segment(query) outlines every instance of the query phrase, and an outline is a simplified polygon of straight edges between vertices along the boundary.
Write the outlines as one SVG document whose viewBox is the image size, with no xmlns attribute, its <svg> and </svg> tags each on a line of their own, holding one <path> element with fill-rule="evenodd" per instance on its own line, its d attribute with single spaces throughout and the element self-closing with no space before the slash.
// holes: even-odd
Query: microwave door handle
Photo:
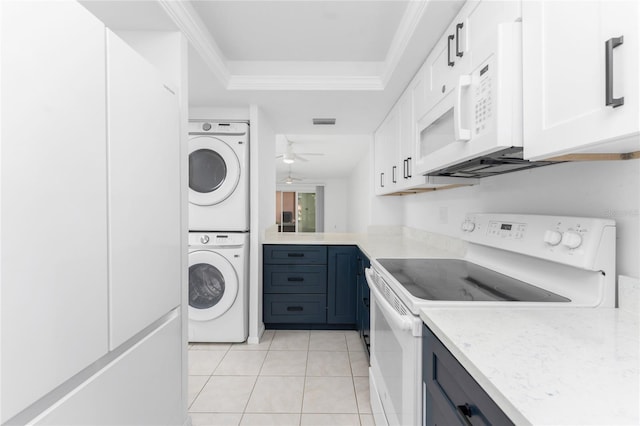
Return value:
<svg viewBox="0 0 640 426">
<path fill-rule="evenodd" d="M 368 267 L 365 271 L 365 276 L 371 291 L 371 295 L 370 299 L 373 299 L 377 304 L 387 319 L 394 324 L 394 326 L 398 328 L 402 331 L 412 331 L 413 327 L 411 321 L 406 316 L 400 315 L 382 295 L 375 285 L 372 277 L 373 273 Z"/>
<path fill-rule="evenodd" d="M 458 84 L 456 90 L 456 95 L 454 109 L 454 116 L 455 124 L 454 122 L 455 139 L 458 141 L 467 141 L 471 139 L 471 129 L 463 128 L 462 125 L 462 94 L 463 88 L 468 88 L 471 84 L 472 79 L 470 75 L 460 75 Z"/>
</svg>

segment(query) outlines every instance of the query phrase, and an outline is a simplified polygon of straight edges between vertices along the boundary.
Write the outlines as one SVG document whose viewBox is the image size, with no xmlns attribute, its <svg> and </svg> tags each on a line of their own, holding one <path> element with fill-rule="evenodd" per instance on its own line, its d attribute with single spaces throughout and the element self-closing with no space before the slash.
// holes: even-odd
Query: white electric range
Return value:
<svg viewBox="0 0 640 426">
<path fill-rule="evenodd" d="M 494 214 L 467 214 L 461 228 L 461 237 L 468 242 L 467 254 L 461 259 L 374 259 L 365 274 L 371 290 L 371 351 L 370 390 L 373 413 L 377 425 L 419 425 L 422 418 L 423 409 L 421 399 L 422 322 L 418 315 L 421 308 L 454 307 L 569 307 L 582 308 L 615 307 L 615 221 L 603 219 L 532 215 Z"/>
</svg>

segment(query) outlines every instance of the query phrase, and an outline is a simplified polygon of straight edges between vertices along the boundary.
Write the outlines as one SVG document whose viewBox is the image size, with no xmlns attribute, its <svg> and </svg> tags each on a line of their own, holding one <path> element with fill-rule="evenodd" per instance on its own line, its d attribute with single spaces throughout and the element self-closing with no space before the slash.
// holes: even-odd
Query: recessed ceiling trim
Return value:
<svg viewBox="0 0 640 426">
<path fill-rule="evenodd" d="M 176 25 L 189 41 L 194 48 L 200 55 L 209 68 L 223 85 L 228 85 L 231 75 L 224 56 L 222 52 L 195 10 L 190 3 L 185 1 L 165 0 L 158 0 L 158 2 L 165 12 Z"/>
<path fill-rule="evenodd" d="M 247 76 L 232 75 L 227 86 L 227 90 L 292 90 L 315 91 L 327 90 L 344 91 L 379 91 L 384 90 L 384 86 L 378 76 L 299 76 L 277 75 Z"/>
<path fill-rule="evenodd" d="M 192 5 L 185 1 L 157 0 L 163 9 L 189 41 L 222 85 L 229 90 L 247 91 L 254 90 L 276 91 L 283 90 L 317 91 L 324 90 L 349 91 L 383 91 L 396 69 L 427 7 L 428 2 L 409 2 L 398 29 L 395 34 L 386 58 L 382 65 L 380 74 L 375 75 L 357 76 L 333 75 L 329 73 L 325 75 L 298 75 L 270 74 L 240 75 L 232 74 L 227 60 Z M 366 61 L 363 66 L 369 65 Z"/>
<path fill-rule="evenodd" d="M 408 4 L 403 16 L 389 48 L 387 56 L 384 62 L 384 67 L 380 76 L 381 81 L 384 86 L 387 85 L 400 62 L 401 59 L 427 8 L 429 2 L 421 1 L 416 2 L 412 1 Z"/>
</svg>

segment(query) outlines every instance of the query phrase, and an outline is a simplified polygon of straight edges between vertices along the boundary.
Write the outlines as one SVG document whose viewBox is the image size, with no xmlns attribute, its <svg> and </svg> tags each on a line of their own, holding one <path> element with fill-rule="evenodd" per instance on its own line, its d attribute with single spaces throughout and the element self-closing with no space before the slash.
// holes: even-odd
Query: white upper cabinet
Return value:
<svg viewBox="0 0 640 426">
<path fill-rule="evenodd" d="M 463 8 L 449 26 L 428 57 L 426 62 L 427 66 L 428 86 L 426 105 L 427 111 L 455 89 L 459 75 L 468 73 L 470 66 L 469 43 L 469 31 L 467 19 L 470 10 L 479 3 L 475 1 L 469 1 Z"/>
<path fill-rule="evenodd" d="M 110 239 L 109 274 L 110 347 L 113 349 L 180 304 L 180 167 L 179 122 L 178 102 L 175 95 L 159 76 L 159 72 L 117 36 L 107 30 L 109 198 L 109 235 Z"/>
<path fill-rule="evenodd" d="M 398 165 L 398 145 L 400 137 L 400 125 L 399 108 L 393 108 L 375 133 L 374 138 L 375 174 L 374 176 L 375 190 L 376 195 L 382 195 L 394 192 L 399 185 L 399 181 L 402 177 Z"/>
<path fill-rule="evenodd" d="M 399 159 L 398 167 L 400 167 L 401 175 L 399 179 L 399 186 L 402 188 L 411 187 L 420 176 L 414 176 L 413 171 L 413 156 L 415 132 L 415 123 L 413 111 L 413 91 L 407 88 L 395 107 L 399 113 L 399 138 L 398 142 L 399 152 Z"/>
<path fill-rule="evenodd" d="M 540 159 L 576 152 L 632 152 L 640 149 L 638 138 L 639 126 L 639 77 L 638 58 L 640 46 L 638 39 L 638 1 L 603 0 L 599 1 L 523 1 L 524 147 L 525 158 Z"/>
<path fill-rule="evenodd" d="M 107 189 L 105 63 L 105 26 L 77 2 L 57 2 L 2 1 L 0 5 L 2 111 L 1 202 L 2 208 L 0 242 L 2 249 L 1 278 L 1 402 L 3 423 L 105 354 L 108 349 L 107 246 Z"/>
</svg>

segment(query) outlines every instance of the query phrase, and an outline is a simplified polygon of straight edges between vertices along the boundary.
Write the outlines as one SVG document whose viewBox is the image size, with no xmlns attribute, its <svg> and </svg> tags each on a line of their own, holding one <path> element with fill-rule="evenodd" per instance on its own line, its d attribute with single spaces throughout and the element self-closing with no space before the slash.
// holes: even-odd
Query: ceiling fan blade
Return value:
<svg viewBox="0 0 640 426">
<path fill-rule="evenodd" d="M 284 154 L 280 154 L 282 155 L 278 155 L 274 158 L 279 159 L 280 159 L 284 157 Z"/>
<path fill-rule="evenodd" d="M 294 158 L 297 160 L 303 161 L 304 162 L 308 162 L 308 160 L 301 156 L 297 154 L 294 154 Z"/>
<path fill-rule="evenodd" d="M 322 153 L 316 153 L 300 152 L 301 153 L 296 153 L 300 155 L 315 156 L 322 156 L 326 154 Z"/>
</svg>

